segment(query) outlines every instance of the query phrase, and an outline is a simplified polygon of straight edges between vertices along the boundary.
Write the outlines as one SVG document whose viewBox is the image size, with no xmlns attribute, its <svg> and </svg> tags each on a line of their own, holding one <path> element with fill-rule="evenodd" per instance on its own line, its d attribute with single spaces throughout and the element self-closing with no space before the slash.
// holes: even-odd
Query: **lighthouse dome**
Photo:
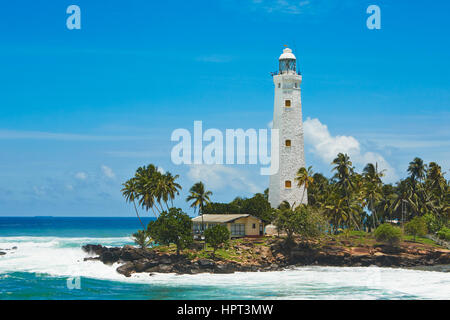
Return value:
<svg viewBox="0 0 450 320">
<path fill-rule="evenodd" d="M 290 48 L 286 48 L 282 51 L 284 52 L 280 55 L 279 60 L 292 59 L 296 59 L 295 55 L 293 54 L 291 49 Z"/>
<path fill-rule="evenodd" d="M 296 74 L 296 58 L 291 49 L 289 48 L 285 48 L 279 58 L 279 73 L 284 74 Z"/>
</svg>

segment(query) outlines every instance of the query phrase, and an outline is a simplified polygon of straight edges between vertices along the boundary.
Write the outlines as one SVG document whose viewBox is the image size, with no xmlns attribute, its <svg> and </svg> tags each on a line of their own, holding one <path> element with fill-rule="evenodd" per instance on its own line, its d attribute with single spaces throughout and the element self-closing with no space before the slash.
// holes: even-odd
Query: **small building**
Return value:
<svg viewBox="0 0 450 320">
<path fill-rule="evenodd" d="M 199 216 L 192 219 L 193 223 L 193 227 L 194 235 L 200 234 L 202 229 L 202 218 L 203 220 L 204 227 L 206 231 L 206 229 L 214 226 L 219 224 L 226 225 L 231 234 L 231 238 L 246 237 L 258 237 L 264 235 L 264 224 L 261 219 L 251 215 L 247 214 L 204 214 L 203 216 Z"/>
</svg>

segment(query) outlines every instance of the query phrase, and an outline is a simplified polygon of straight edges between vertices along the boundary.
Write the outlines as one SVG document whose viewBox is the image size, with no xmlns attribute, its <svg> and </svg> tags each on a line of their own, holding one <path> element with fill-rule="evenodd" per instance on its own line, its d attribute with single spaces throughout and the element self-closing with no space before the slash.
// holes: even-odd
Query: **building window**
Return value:
<svg viewBox="0 0 450 320">
<path fill-rule="evenodd" d="M 287 180 L 286 182 L 285 180 L 285 188 L 291 188 L 291 181 Z"/>
<path fill-rule="evenodd" d="M 231 236 L 245 236 L 245 224 L 238 224 L 232 223 L 230 228 L 231 230 Z"/>
<path fill-rule="evenodd" d="M 256 229 L 256 224 L 252 224 L 252 228 L 255 229 Z"/>
<path fill-rule="evenodd" d="M 281 88 L 281 83 L 278 83 L 278 88 Z"/>
<path fill-rule="evenodd" d="M 294 87 L 297 88 L 298 88 L 298 84 L 299 83 L 295 82 Z"/>
<path fill-rule="evenodd" d="M 285 107 L 291 107 L 291 100 L 285 100 Z"/>
<path fill-rule="evenodd" d="M 287 147 L 291 147 L 291 140 L 285 140 L 285 146 Z"/>
</svg>

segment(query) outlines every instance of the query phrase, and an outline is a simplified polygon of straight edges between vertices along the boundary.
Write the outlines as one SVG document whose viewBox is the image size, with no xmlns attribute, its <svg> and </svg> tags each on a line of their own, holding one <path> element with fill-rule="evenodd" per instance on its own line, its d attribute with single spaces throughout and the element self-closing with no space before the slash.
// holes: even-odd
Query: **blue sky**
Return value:
<svg viewBox="0 0 450 320">
<path fill-rule="evenodd" d="M 293 49 L 303 76 L 302 91 L 306 160 L 317 171 L 330 175 L 330 149 L 337 148 L 352 154 L 358 169 L 368 160 L 381 162 L 388 169 L 387 182 L 404 177 L 407 165 L 415 156 L 441 164 L 444 171 L 450 170 L 450 81 L 449 2 L 376 1 L 286 0 L 148 1 L 78 1 L 18 1 L 1 3 L 0 9 L 0 215 L 109 216 L 132 216 L 132 208 L 125 204 L 120 193 L 121 183 L 131 176 L 139 165 L 153 163 L 181 176 L 183 192 L 175 204 L 193 213 L 184 202 L 189 187 L 200 177 L 213 192 L 215 201 L 229 201 L 238 196 L 248 196 L 267 187 L 268 178 L 259 175 L 257 166 L 198 168 L 172 165 L 170 133 L 177 128 L 192 129 L 194 120 L 202 120 L 204 128 L 266 128 L 273 115 L 273 85 L 269 72 L 277 70 L 277 59 L 285 44 Z M 81 8 L 82 30 L 66 29 L 66 7 L 75 3 Z M 368 30 L 366 9 L 371 3 L 381 7 L 381 30 Z"/>
</svg>

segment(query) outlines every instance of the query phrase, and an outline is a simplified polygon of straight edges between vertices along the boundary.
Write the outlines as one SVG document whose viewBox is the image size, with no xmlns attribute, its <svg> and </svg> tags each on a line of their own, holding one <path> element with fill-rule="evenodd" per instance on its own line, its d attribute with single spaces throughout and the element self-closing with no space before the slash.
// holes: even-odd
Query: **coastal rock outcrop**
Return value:
<svg viewBox="0 0 450 320">
<path fill-rule="evenodd" d="M 239 254 L 239 261 L 215 258 L 188 258 L 188 256 L 148 249 L 137 248 L 128 245 L 123 247 L 107 247 L 97 244 L 89 244 L 82 247 L 84 251 L 92 255 L 83 260 L 88 261 L 97 260 L 110 265 L 118 263 L 117 272 L 129 278 L 134 273 L 170 273 L 185 274 L 214 273 L 255 272 L 275 271 L 297 266 L 313 265 L 328 266 L 352 266 L 357 267 L 364 266 L 395 267 L 424 267 L 450 264 L 450 250 L 437 247 L 420 245 L 412 243 L 405 243 L 395 248 L 383 245 L 365 245 L 330 241 L 320 246 L 301 242 L 287 244 L 281 239 L 267 239 L 264 244 L 251 240 L 234 245 L 234 252 Z"/>
</svg>

